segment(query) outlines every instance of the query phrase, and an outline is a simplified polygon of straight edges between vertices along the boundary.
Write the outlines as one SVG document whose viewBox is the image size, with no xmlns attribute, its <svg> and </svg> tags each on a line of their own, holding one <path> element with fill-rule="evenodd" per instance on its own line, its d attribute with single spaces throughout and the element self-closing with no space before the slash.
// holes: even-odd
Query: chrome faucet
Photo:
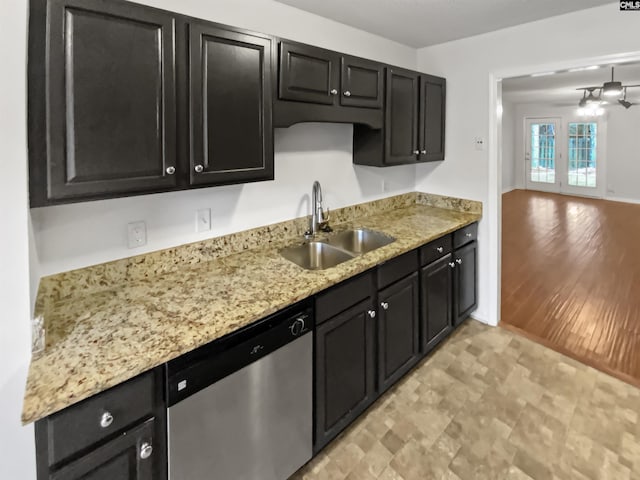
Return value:
<svg viewBox="0 0 640 480">
<path fill-rule="evenodd" d="M 305 236 L 310 237 L 314 237 L 319 230 L 327 232 L 332 230 L 331 229 L 328 224 L 329 218 L 329 210 L 324 211 L 322 205 L 322 191 L 320 183 L 318 181 L 314 181 L 312 189 L 312 210 L 311 221 L 309 230 L 305 232 Z"/>
</svg>

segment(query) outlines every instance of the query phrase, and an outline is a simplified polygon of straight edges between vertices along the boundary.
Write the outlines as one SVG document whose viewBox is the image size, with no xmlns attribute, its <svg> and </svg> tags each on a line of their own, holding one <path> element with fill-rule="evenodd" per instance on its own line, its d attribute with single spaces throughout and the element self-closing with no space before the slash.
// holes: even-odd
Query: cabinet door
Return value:
<svg viewBox="0 0 640 480">
<path fill-rule="evenodd" d="M 340 57 L 338 53 L 310 46 L 281 42 L 279 60 L 279 99 L 292 100 L 310 103 L 333 105 L 337 97 L 339 85 L 338 79 L 339 73 Z"/>
<path fill-rule="evenodd" d="M 46 109 L 47 149 L 45 174 L 35 158 L 32 164 L 33 174 L 41 185 L 32 185 L 32 189 L 46 189 L 46 197 L 35 201 L 35 205 L 49 201 L 78 198 L 104 197 L 110 194 L 157 190 L 175 185 L 176 135 L 175 59 L 174 54 L 175 20 L 170 14 L 127 2 L 107 2 L 96 0 L 50 0 L 47 16 L 47 102 Z"/>
<path fill-rule="evenodd" d="M 446 86 L 445 79 L 428 75 L 420 75 L 420 152 L 419 161 L 431 161 L 444 160 L 445 136 L 445 110 Z"/>
<path fill-rule="evenodd" d="M 356 418 L 375 399 L 374 354 L 375 313 L 371 315 L 373 311 L 371 299 L 367 299 L 324 323 L 316 328 L 315 337 L 315 432 L 314 451 L 318 451 Z"/>
<path fill-rule="evenodd" d="M 191 99 L 190 103 L 191 171 L 190 181 L 192 185 L 237 183 L 273 179 L 273 145 L 271 83 L 271 38 L 221 29 L 205 23 L 191 23 L 190 27 L 190 65 Z"/>
<path fill-rule="evenodd" d="M 340 103 L 344 106 L 349 106 L 373 108 L 380 109 L 383 103 L 383 84 L 384 80 L 383 71 L 383 66 L 378 63 L 353 57 L 343 56 L 341 59 L 341 90 Z"/>
<path fill-rule="evenodd" d="M 454 255 L 454 323 L 456 326 L 466 319 L 470 313 L 474 310 L 477 304 L 477 243 L 475 241 L 459 249 L 455 250 Z"/>
<path fill-rule="evenodd" d="M 410 71 L 387 67 L 386 84 L 385 137 L 385 164 L 391 164 L 412 163 L 416 161 L 418 148 L 418 74 Z"/>
<path fill-rule="evenodd" d="M 434 348 L 452 329 L 452 310 L 453 306 L 452 297 L 452 276 L 454 265 L 451 253 L 422 268 L 420 282 L 421 308 L 421 346 L 424 354 Z"/>
<path fill-rule="evenodd" d="M 154 457 L 153 446 L 154 419 L 152 418 L 142 424 L 126 432 L 70 464 L 49 475 L 50 480 L 148 480 L 165 477 L 158 474 L 157 466 L 158 460 Z"/>
<path fill-rule="evenodd" d="M 415 271 L 412 275 L 391 285 L 379 293 L 380 315 L 378 325 L 378 377 L 380 393 L 392 385 L 413 366 L 419 359 L 419 331 L 418 308 L 419 304 L 418 289 L 418 275 Z"/>
</svg>

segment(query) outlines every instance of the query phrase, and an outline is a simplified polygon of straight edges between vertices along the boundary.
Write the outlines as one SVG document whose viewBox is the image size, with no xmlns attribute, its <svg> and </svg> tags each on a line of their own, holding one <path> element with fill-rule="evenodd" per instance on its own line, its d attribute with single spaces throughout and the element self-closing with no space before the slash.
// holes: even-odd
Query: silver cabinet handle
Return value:
<svg viewBox="0 0 640 480">
<path fill-rule="evenodd" d="M 420 153 L 420 151 L 418 150 L 414 150 L 413 153 L 415 155 L 419 155 Z"/>
<path fill-rule="evenodd" d="M 389 306 L 390 305 L 386 302 L 381 302 L 381 306 L 384 310 L 388 310 Z"/>
<path fill-rule="evenodd" d="M 459 258 L 454 261 L 459 265 L 461 265 L 463 263 L 462 259 Z"/>
<path fill-rule="evenodd" d="M 337 95 L 338 93 L 337 89 L 333 89 L 330 91 L 331 95 Z"/>
<path fill-rule="evenodd" d="M 204 169 L 202 165 L 196 165 L 194 168 L 195 172 L 199 173 L 203 172 Z"/>
<path fill-rule="evenodd" d="M 427 153 L 427 151 L 426 150 L 422 150 L 420 153 L 423 155 L 426 155 Z"/>
<path fill-rule="evenodd" d="M 436 250 L 439 253 L 443 253 L 444 249 L 443 247 L 437 247 Z"/>
<path fill-rule="evenodd" d="M 470 238 L 474 235 L 471 233 L 467 233 L 464 235 L 468 238 Z"/>
<path fill-rule="evenodd" d="M 175 172 L 175 167 L 173 166 L 169 166 L 168 168 L 167 166 L 166 173 L 169 175 L 173 175 Z"/>
<path fill-rule="evenodd" d="M 456 264 L 453 262 L 449 262 L 448 264 L 450 267 L 451 268 L 455 268 Z"/>
<path fill-rule="evenodd" d="M 376 317 L 376 313 L 375 310 L 368 310 L 368 312 L 367 312 L 370 317 L 370 318 L 374 318 Z"/>
<path fill-rule="evenodd" d="M 347 91 L 344 92 L 344 96 L 349 97 L 351 96 L 351 92 L 347 90 Z"/>
<path fill-rule="evenodd" d="M 107 411 L 102 414 L 102 415 L 100 419 L 100 425 L 102 428 L 106 428 L 110 426 L 113 422 L 114 418 L 112 414 Z"/>
<path fill-rule="evenodd" d="M 144 442 L 141 446 L 139 455 L 142 460 L 147 459 L 152 455 L 153 449 L 152 445 L 148 442 Z"/>
</svg>

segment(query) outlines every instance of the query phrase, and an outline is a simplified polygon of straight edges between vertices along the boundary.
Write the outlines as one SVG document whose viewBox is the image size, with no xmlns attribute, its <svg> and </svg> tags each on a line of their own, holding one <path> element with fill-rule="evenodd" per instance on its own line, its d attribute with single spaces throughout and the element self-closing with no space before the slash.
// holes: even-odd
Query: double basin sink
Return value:
<svg viewBox="0 0 640 480">
<path fill-rule="evenodd" d="M 394 242 L 396 239 L 380 232 L 362 228 L 336 233 L 323 240 L 313 240 L 300 245 L 287 247 L 281 250 L 280 254 L 286 259 L 307 270 L 320 270 L 327 269 L 366 253 Z"/>
</svg>

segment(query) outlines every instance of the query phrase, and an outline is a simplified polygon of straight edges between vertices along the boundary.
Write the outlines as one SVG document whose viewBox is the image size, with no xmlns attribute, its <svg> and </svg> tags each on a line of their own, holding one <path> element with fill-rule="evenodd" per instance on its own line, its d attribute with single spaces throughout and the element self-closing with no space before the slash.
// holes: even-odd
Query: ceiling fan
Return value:
<svg viewBox="0 0 640 480">
<path fill-rule="evenodd" d="M 607 97 L 613 100 L 617 99 L 618 103 L 627 109 L 629 109 L 634 104 L 626 100 L 628 88 L 640 87 L 640 84 L 634 85 L 624 85 L 620 82 L 614 80 L 614 67 L 611 67 L 611 81 L 607 81 L 601 86 L 578 87 L 577 90 L 583 90 L 583 96 L 580 100 L 578 106 L 581 108 L 596 106 L 606 103 L 602 97 Z"/>
</svg>

